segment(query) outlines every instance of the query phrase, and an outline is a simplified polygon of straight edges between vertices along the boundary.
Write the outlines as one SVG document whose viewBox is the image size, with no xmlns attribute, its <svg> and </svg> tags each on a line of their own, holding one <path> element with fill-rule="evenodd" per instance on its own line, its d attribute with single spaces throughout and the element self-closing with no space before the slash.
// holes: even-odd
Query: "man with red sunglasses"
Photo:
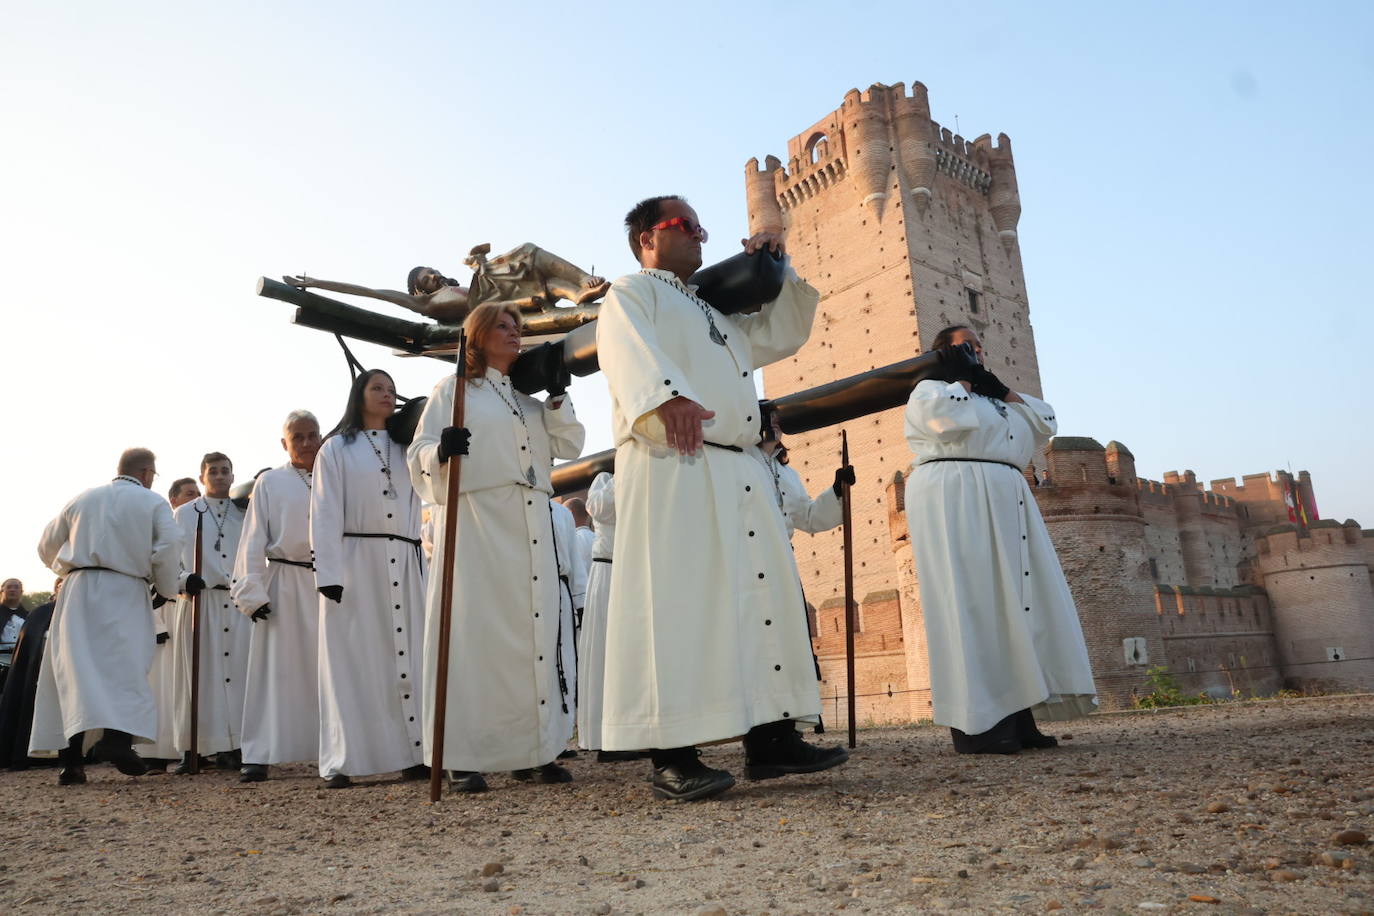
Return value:
<svg viewBox="0 0 1374 916">
<path fill-rule="evenodd" d="M 752 376 L 755 368 L 793 355 L 808 338 L 820 295 L 788 266 L 782 292 L 756 314 L 726 316 L 695 295 L 687 280 L 701 265 L 706 232 L 693 209 L 680 197 L 657 197 L 640 202 L 626 217 L 630 247 L 644 269 L 615 281 L 600 310 L 597 326 L 598 361 L 610 385 L 617 452 L 615 480 L 617 531 L 607 616 L 601 733 L 604 751 L 650 749 L 654 764 L 653 791 L 657 797 L 682 801 L 711 797 L 734 785 L 731 773 L 702 765 L 695 745 L 744 738 L 747 779 L 764 779 L 828 769 L 848 759 L 844 748 L 821 748 L 802 741 L 796 726 L 817 721 L 821 707 L 799 579 L 771 480 L 749 451 L 759 440 L 758 404 Z M 742 242 L 745 250 L 761 257 L 786 255 L 781 235 L 764 232 Z"/>
</svg>

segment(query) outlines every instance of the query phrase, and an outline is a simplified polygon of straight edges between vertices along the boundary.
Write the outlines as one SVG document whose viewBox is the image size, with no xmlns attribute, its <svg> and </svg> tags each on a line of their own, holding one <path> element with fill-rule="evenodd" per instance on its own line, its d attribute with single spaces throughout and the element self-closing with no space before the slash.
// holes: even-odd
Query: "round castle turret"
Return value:
<svg viewBox="0 0 1374 916">
<path fill-rule="evenodd" d="M 1256 537 L 1257 564 L 1272 605 L 1276 642 L 1286 682 L 1296 687 L 1324 689 L 1368 689 L 1374 686 L 1374 600 L 1361 529 L 1354 521 L 1318 520 L 1305 531 L 1292 524 L 1276 525 Z"/>
<path fill-rule="evenodd" d="M 889 139 L 885 105 L 888 88 L 875 83 L 865 95 L 855 89 L 846 94 L 841 109 L 846 134 L 850 139 L 850 164 L 863 207 L 873 209 L 880 220 L 887 195 L 889 176 L 892 167 L 892 152 Z"/>
<path fill-rule="evenodd" d="M 745 174 L 749 232 L 751 236 L 760 232 L 782 232 L 784 227 L 782 211 L 778 201 L 776 185 L 776 175 L 782 164 L 776 156 L 768 155 L 761 170 L 757 158 L 750 159 L 746 166 Z"/>
</svg>

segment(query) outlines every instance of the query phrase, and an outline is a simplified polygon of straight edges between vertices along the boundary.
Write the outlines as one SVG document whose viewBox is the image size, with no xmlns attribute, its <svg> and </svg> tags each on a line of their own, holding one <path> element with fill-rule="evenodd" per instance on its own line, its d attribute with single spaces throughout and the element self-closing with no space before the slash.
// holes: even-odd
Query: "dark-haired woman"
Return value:
<svg viewBox="0 0 1374 916">
<path fill-rule="evenodd" d="M 545 782 L 567 782 L 572 776 L 554 762 L 570 735 L 574 708 L 575 673 L 559 662 L 576 637 L 560 614 L 559 573 L 550 508 L 552 458 L 577 458 L 586 434 L 564 392 L 552 392 L 544 403 L 515 390 L 507 374 L 521 346 L 521 315 L 514 305 L 489 303 L 476 307 L 465 322 L 468 335 L 465 428 L 450 427 L 456 380 L 451 375 L 437 385 L 427 403 L 408 457 L 418 490 L 434 507 L 435 559 L 443 558 L 448 474 L 456 456 L 463 454 L 453 572 L 455 584 L 443 758 L 455 791 L 482 791 L 486 786 L 480 773 L 508 770 L 519 778 Z M 426 679 L 436 673 L 441 574 L 430 578 L 426 641 Z M 430 753 L 434 705 L 427 691 L 424 707 L 426 754 Z"/>
<path fill-rule="evenodd" d="M 394 440 L 386 425 L 396 409 L 396 392 L 391 376 L 380 370 L 368 370 L 355 379 L 343 418 L 325 441 L 316 459 L 311 497 L 310 534 L 320 600 L 319 647 L 320 738 L 319 768 L 328 788 L 349 786 L 351 777 L 398 771 L 411 779 L 424 776 L 421 729 L 421 660 L 425 566 L 420 547 L 420 502 L 411 485 L 403 444 Z"/>
<path fill-rule="evenodd" d="M 1035 720 L 1055 721 L 1088 714 L 1096 707 L 1096 693 L 1077 613 L 1052 543 L 1023 471 L 1057 429 L 1053 409 L 1040 399 L 1008 390 L 983 364 L 982 344 L 973 329 L 955 326 L 940 332 L 932 347 L 943 354 L 941 377 L 920 382 L 911 394 L 905 413 L 905 434 L 915 456 L 904 494 L 928 643 L 934 722 L 951 728 L 954 746 L 959 753 L 1013 753 L 1024 748 L 1055 746 L 1056 740 L 1039 732 Z"/>
</svg>

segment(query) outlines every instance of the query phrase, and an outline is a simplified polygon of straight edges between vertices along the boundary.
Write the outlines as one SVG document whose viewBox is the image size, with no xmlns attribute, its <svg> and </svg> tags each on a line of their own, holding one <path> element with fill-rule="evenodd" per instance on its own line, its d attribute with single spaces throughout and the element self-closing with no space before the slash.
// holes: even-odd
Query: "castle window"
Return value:
<svg viewBox="0 0 1374 916">
<path fill-rule="evenodd" d="M 970 288 L 966 290 L 968 298 L 969 312 L 975 314 L 979 312 L 980 292 Z"/>
<path fill-rule="evenodd" d="M 1159 579 L 1159 574 L 1157 562 L 1155 558 L 1149 558 L 1148 563 L 1151 577 L 1157 582 Z"/>
</svg>

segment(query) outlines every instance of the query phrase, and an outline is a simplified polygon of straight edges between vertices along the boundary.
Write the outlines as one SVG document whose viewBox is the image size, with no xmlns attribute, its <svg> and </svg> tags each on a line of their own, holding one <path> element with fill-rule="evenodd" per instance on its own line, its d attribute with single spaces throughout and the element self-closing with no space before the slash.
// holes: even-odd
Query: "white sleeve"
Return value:
<svg viewBox="0 0 1374 916">
<path fill-rule="evenodd" d="M 339 454 L 342 438 L 332 438 L 320 449 L 315 463 L 311 493 L 310 539 L 314 560 L 317 587 L 343 585 L 343 515 L 344 485 L 342 462 Z"/>
</svg>

